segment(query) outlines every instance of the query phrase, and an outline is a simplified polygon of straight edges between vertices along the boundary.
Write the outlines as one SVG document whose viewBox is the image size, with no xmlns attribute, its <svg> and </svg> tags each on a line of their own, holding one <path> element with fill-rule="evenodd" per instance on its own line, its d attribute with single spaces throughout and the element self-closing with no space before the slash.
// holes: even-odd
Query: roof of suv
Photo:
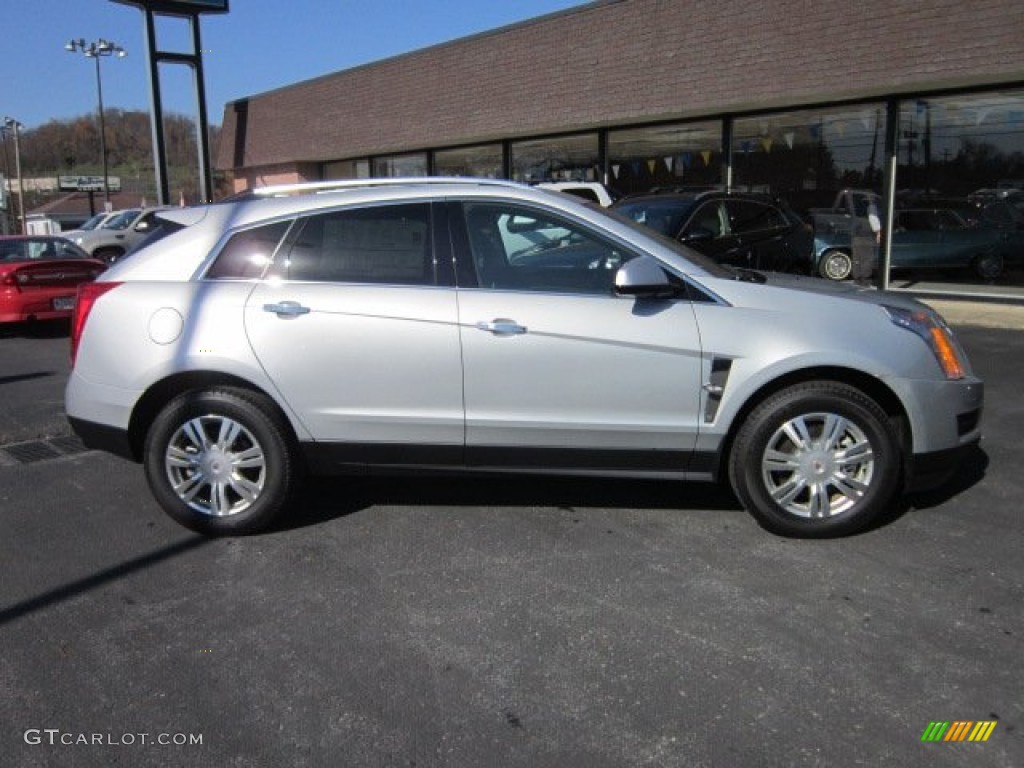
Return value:
<svg viewBox="0 0 1024 768">
<path fill-rule="evenodd" d="M 434 202 L 446 200 L 517 200 L 525 204 L 533 203 L 555 212 L 599 224 L 607 232 L 635 244 L 660 252 L 670 245 L 653 231 L 641 228 L 597 205 L 562 193 L 508 181 L 483 179 L 418 177 L 321 182 L 265 187 L 225 200 L 203 206 L 167 209 L 158 216 L 180 226 L 112 268 L 111 280 L 129 276 L 139 279 L 180 280 L 193 273 L 227 233 L 345 206 L 397 202 Z M 689 253 L 679 265 L 691 272 L 717 274 L 720 267 L 696 253 Z M 671 262 L 685 257 L 675 254 L 664 256 Z"/>
<path fill-rule="evenodd" d="M 435 199 L 449 195 L 455 197 L 478 196 L 485 197 L 499 192 L 526 200 L 551 201 L 553 194 L 565 205 L 585 205 L 584 200 L 576 201 L 561 194 L 511 181 L 440 177 L 413 177 L 310 182 L 257 188 L 207 206 L 162 211 L 160 217 L 188 227 L 211 216 L 229 218 L 233 228 L 255 222 L 333 207 L 341 203 L 355 203 L 416 198 Z"/>
</svg>

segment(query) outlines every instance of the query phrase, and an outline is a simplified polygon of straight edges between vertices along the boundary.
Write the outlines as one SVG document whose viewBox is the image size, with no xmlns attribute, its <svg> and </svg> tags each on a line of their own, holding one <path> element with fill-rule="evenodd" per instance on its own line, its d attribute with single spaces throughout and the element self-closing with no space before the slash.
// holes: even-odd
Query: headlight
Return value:
<svg viewBox="0 0 1024 768">
<path fill-rule="evenodd" d="M 955 341 L 951 331 L 942 318 L 931 309 L 909 310 L 904 308 L 883 305 L 883 308 L 895 325 L 911 331 L 921 337 L 929 346 L 947 379 L 954 380 L 964 378 L 966 374 L 966 362 Z"/>
</svg>

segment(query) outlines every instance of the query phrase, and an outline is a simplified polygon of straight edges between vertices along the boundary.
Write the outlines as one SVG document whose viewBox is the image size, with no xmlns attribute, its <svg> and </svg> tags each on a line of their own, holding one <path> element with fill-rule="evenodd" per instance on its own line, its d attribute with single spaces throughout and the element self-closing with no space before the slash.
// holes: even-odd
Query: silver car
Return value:
<svg viewBox="0 0 1024 768">
<path fill-rule="evenodd" d="M 979 441 L 984 388 L 942 317 L 909 297 L 811 278 L 724 269 L 683 246 L 604 210 L 554 192 L 491 180 L 416 179 L 339 182 L 264 189 L 236 201 L 162 212 L 162 236 L 81 288 L 72 329 L 73 371 L 66 391 L 66 414 L 85 443 L 143 463 L 154 496 L 173 519 L 211 535 L 260 531 L 281 516 L 304 473 L 446 470 L 570 474 L 711 481 L 728 479 L 744 506 L 768 529 L 785 535 L 815 537 L 846 534 L 869 527 L 907 490 L 941 481 L 955 465 L 959 451 Z"/>
</svg>

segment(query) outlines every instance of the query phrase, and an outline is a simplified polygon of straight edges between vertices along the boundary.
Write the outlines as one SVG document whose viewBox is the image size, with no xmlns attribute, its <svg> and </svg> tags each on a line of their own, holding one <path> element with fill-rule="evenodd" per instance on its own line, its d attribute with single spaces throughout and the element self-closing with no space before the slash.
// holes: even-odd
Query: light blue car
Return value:
<svg viewBox="0 0 1024 768">
<path fill-rule="evenodd" d="M 969 269 L 985 280 L 994 280 L 1002 274 L 1009 244 L 1008 231 L 984 226 L 972 226 L 957 212 L 951 209 L 931 209 L 922 208 L 895 211 L 895 225 L 892 237 L 891 267 L 895 270 L 936 269 Z M 815 272 L 823 277 L 834 280 L 848 279 L 853 271 L 853 252 L 849 231 L 831 231 L 816 231 L 814 241 Z"/>
</svg>

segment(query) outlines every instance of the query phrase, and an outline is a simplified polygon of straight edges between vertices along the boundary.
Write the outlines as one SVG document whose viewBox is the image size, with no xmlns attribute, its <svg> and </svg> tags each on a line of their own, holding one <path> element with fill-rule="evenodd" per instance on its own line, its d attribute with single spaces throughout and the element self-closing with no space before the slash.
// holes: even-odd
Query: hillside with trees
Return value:
<svg viewBox="0 0 1024 768">
<path fill-rule="evenodd" d="M 59 176 L 102 175 L 102 165 L 98 119 L 94 113 L 66 120 L 53 120 L 35 128 L 21 130 L 20 139 L 22 175 L 27 179 L 55 179 Z M 109 108 L 104 111 L 108 172 L 111 177 L 119 177 L 124 191 L 135 193 L 155 201 L 156 191 L 150 117 L 148 112 Z M 187 203 L 199 202 L 199 188 L 195 121 L 186 116 L 170 114 L 164 120 L 170 202 L 176 202 L 183 197 Z M 26 211 L 41 205 L 63 193 L 26 190 Z M 4 172 L 12 179 L 15 175 L 13 148 L 7 139 L 4 149 Z M 215 152 L 219 135 L 219 126 L 210 126 L 211 154 Z M 215 177 L 216 198 L 230 193 L 222 189 L 224 178 Z"/>
</svg>

